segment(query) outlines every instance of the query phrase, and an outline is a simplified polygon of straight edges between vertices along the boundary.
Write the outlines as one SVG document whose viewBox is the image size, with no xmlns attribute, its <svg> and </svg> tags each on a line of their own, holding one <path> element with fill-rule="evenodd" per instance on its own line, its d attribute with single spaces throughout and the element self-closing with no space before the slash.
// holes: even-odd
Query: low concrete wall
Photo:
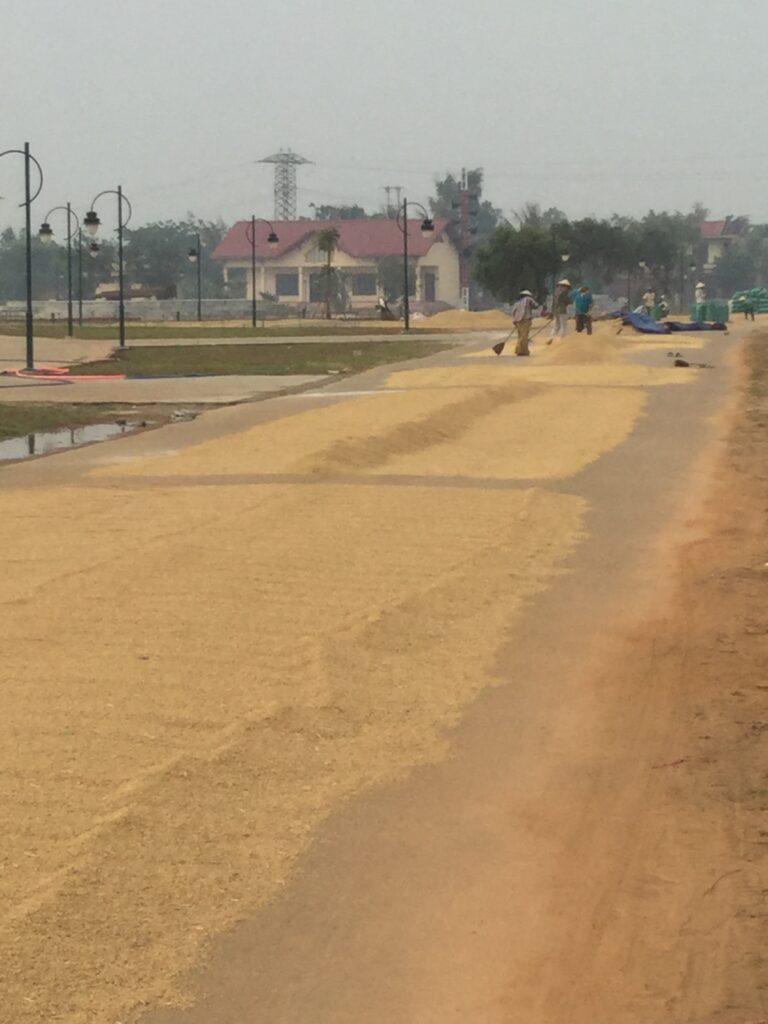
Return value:
<svg viewBox="0 0 768 1024">
<path fill-rule="evenodd" d="M 197 303 L 195 299 L 127 299 L 125 305 L 127 318 L 136 321 L 193 321 L 197 319 Z M 251 302 L 245 299 L 204 299 L 202 305 L 203 319 L 208 320 L 251 320 Z M 116 320 L 118 315 L 118 301 L 99 299 L 83 301 L 83 320 Z M 36 320 L 67 320 L 67 302 L 62 300 L 48 300 L 33 303 L 33 314 Z M 268 318 L 302 316 L 302 311 L 298 307 L 259 302 L 257 308 L 258 318 Z M 4 320 L 22 321 L 25 316 L 25 304 L 21 302 L 9 302 L 0 306 L 0 324 Z M 75 301 L 74 314 L 77 319 L 78 307 Z"/>
<path fill-rule="evenodd" d="M 195 299 L 127 299 L 125 305 L 127 319 L 133 321 L 195 321 L 197 317 L 197 303 Z M 251 302 L 247 299 L 204 299 L 202 305 L 203 320 L 211 321 L 226 320 L 251 320 Z M 290 318 L 324 319 L 324 303 L 314 303 L 301 306 L 260 301 L 256 304 L 258 320 Z M 118 302 L 111 300 L 100 299 L 83 301 L 83 321 L 117 321 Z M 33 317 L 39 321 L 67 321 L 67 302 L 62 300 L 33 301 Z M 14 301 L 0 305 L 0 334 L 3 321 L 24 322 L 26 303 Z M 443 302 L 429 303 L 412 299 L 411 311 L 429 315 L 452 307 Z M 343 315 L 334 314 L 334 319 L 379 319 L 379 310 L 372 305 Z M 398 303 L 391 309 L 397 316 L 402 317 L 402 307 Z M 72 309 L 76 320 L 78 314 L 77 301 Z"/>
</svg>

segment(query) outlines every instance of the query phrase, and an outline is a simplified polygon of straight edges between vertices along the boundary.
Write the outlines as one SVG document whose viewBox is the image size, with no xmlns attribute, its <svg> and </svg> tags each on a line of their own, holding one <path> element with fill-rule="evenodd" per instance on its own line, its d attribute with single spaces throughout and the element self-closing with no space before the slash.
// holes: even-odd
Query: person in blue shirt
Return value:
<svg viewBox="0 0 768 1024">
<path fill-rule="evenodd" d="M 581 333 L 585 330 L 588 335 L 592 335 L 592 319 L 591 312 L 594 301 L 591 290 L 588 286 L 584 285 L 572 293 L 575 308 L 576 320 L 576 329 L 577 333 Z"/>
</svg>

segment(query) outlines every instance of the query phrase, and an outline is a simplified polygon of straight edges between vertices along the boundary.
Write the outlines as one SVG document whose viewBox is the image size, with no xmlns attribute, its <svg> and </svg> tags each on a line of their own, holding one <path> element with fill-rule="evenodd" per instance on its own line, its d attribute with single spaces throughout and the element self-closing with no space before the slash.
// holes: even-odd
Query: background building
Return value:
<svg viewBox="0 0 768 1024">
<path fill-rule="evenodd" d="M 331 262 L 343 287 L 345 302 L 349 309 L 371 307 L 383 296 L 392 299 L 402 297 L 402 267 L 403 237 L 397 221 L 381 217 L 332 221 L 275 221 L 274 228 L 280 242 L 271 247 L 266 240 L 271 228 L 260 221 L 256 225 L 257 294 L 275 297 L 278 301 L 295 305 L 321 304 L 325 295 L 325 267 L 327 256 L 317 246 L 318 234 L 333 227 L 340 235 Z M 447 233 L 448 219 L 437 218 L 432 236 L 422 236 L 420 220 L 408 220 L 408 244 L 413 272 L 411 295 L 416 302 L 445 304 L 458 307 L 461 298 L 459 253 Z M 251 297 L 251 262 L 250 221 L 240 221 L 231 228 L 211 257 L 222 262 L 230 293 Z M 394 280 L 397 294 L 391 294 Z M 400 276 L 396 265 L 400 259 Z"/>
<path fill-rule="evenodd" d="M 708 220 L 701 223 L 701 235 L 704 246 L 704 252 L 703 269 L 708 272 L 714 270 L 718 261 L 724 257 L 732 245 L 738 240 L 745 237 L 749 231 L 749 219 L 743 216 L 739 217 L 728 216 L 723 220 Z"/>
</svg>

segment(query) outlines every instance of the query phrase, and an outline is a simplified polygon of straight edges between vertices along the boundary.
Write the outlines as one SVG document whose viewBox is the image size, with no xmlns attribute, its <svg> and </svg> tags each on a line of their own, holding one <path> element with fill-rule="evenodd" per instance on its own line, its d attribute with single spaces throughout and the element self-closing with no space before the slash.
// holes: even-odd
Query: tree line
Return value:
<svg viewBox="0 0 768 1024">
<path fill-rule="evenodd" d="M 471 242 L 468 246 L 459 224 L 461 177 L 448 172 L 438 179 L 428 205 L 431 216 L 448 218 L 448 233 L 471 262 L 473 279 L 488 300 L 509 301 L 524 287 L 543 298 L 550 292 L 553 278 L 565 276 L 600 291 L 635 299 L 649 283 L 672 298 L 687 298 L 706 261 L 706 249 L 700 228 L 708 212 L 698 204 L 689 213 L 649 211 L 642 219 L 617 215 L 607 218 L 569 219 L 563 211 L 528 203 L 508 217 L 483 196 L 483 172 L 478 168 L 467 171 L 465 181 L 471 200 L 469 207 Z M 203 221 L 191 213 L 182 221 L 165 220 L 125 230 L 126 277 L 131 284 L 190 299 L 196 295 L 196 270 L 187 255 L 199 233 L 203 255 L 201 269 L 204 298 L 240 297 L 245 282 L 233 277 L 230 285 L 225 284 L 222 266 L 208 258 L 229 229 L 222 221 Z M 768 225 L 750 225 L 743 235 L 733 241 L 706 280 L 712 294 L 729 295 L 738 289 L 768 285 Z M 61 233 L 53 243 L 33 238 L 34 288 L 37 298 L 65 298 L 66 294 L 66 247 Z M 0 236 L 0 301 L 24 299 L 24 235 L 8 228 Z M 83 297 L 93 298 L 99 285 L 114 279 L 115 245 L 109 241 L 100 242 L 98 251 L 91 255 L 89 238 L 84 240 L 82 257 Z M 402 274 L 396 254 L 380 261 L 379 283 L 390 302 L 402 297 Z M 354 217 L 382 216 L 381 210 L 369 214 L 361 205 L 316 205 L 313 219 L 336 222 Z"/>
<path fill-rule="evenodd" d="M 199 233 L 203 258 L 200 266 L 203 297 L 216 298 L 225 295 L 223 271 L 220 265 L 208 258 L 229 229 L 222 221 L 208 222 L 189 214 L 185 220 L 156 222 L 134 229 L 126 228 L 124 253 L 126 278 L 132 284 L 185 298 L 197 297 L 197 270 L 189 261 L 189 251 L 194 247 Z M 36 298 L 67 298 L 67 257 L 65 228 L 55 241 L 43 242 L 35 235 L 32 240 L 34 293 Z M 117 246 L 113 241 L 99 240 L 97 251 L 91 248 L 91 238 L 83 234 L 82 252 L 78 254 L 78 238 L 73 237 L 73 289 L 76 296 L 78 289 L 78 262 L 82 269 L 83 299 L 94 299 L 98 285 L 114 280 L 116 275 Z M 6 228 L 0 235 L 0 301 L 22 300 L 25 296 L 25 233 Z"/>
<path fill-rule="evenodd" d="M 618 216 L 602 219 L 588 217 L 571 221 L 558 209 L 543 211 L 529 203 L 516 217 L 517 223 L 507 222 L 497 226 L 479 245 L 476 255 L 476 280 L 498 298 L 509 302 L 526 287 L 542 298 L 551 291 L 553 278 L 567 277 L 575 283 L 588 283 L 594 291 L 620 293 L 629 299 L 651 284 L 659 291 L 682 298 L 692 287 L 691 278 L 700 275 L 703 261 L 701 226 L 707 212 L 699 206 L 687 214 L 651 211 L 641 219 Z"/>
</svg>

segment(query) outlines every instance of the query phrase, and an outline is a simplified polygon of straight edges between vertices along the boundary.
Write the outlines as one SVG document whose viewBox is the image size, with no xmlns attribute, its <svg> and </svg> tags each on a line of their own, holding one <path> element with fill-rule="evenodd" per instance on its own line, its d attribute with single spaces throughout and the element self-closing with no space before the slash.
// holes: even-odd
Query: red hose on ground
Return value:
<svg viewBox="0 0 768 1024">
<path fill-rule="evenodd" d="M 78 381 L 110 381 L 127 379 L 125 374 L 108 374 L 92 375 L 71 373 L 69 367 L 50 366 L 52 367 L 41 367 L 31 370 L 23 368 L 2 371 L 4 375 L 27 379 L 46 380 L 58 383 L 62 383 Z"/>
</svg>

